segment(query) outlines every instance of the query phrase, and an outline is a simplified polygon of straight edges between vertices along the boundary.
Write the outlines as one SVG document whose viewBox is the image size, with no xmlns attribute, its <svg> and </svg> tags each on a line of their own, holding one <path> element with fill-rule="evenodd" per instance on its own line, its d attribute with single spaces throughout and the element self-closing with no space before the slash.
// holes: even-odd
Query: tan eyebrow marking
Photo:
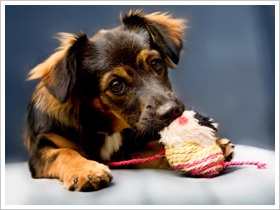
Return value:
<svg viewBox="0 0 280 210">
<path fill-rule="evenodd" d="M 125 69 L 125 68 L 119 66 L 114 68 L 110 71 L 104 74 L 103 79 L 102 77 L 100 87 L 102 92 L 103 91 L 108 87 L 108 83 L 113 79 L 119 77 L 123 79 L 124 79 L 124 81 L 128 83 L 132 83 L 133 81 L 132 77 L 129 75 Z"/>
<path fill-rule="evenodd" d="M 159 52 L 155 50 L 151 50 L 145 49 L 141 51 L 138 55 L 136 59 L 136 65 L 140 66 L 141 65 L 142 65 L 145 71 L 150 71 L 150 61 L 156 58 L 161 58 L 161 56 Z"/>
</svg>

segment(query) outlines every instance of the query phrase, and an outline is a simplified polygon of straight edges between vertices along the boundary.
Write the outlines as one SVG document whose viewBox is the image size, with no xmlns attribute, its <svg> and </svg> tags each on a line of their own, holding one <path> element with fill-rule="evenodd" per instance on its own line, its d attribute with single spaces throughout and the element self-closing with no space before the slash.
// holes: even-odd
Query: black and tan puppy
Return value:
<svg viewBox="0 0 280 210">
<path fill-rule="evenodd" d="M 27 127 L 25 133 L 25 143 L 30 153 L 29 167 L 33 178 L 56 178 L 63 182 L 64 187 L 70 190 L 81 191 L 90 191 L 99 189 L 109 185 L 113 177 L 109 168 L 101 163 L 114 160 L 131 159 L 131 154 L 141 151 L 157 153 L 161 148 L 157 141 L 147 144 L 147 140 L 158 140 L 158 131 L 168 125 L 184 111 L 184 105 L 181 99 L 173 92 L 168 76 L 167 68 L 172 67 L 178 63 L 183 41 L 182 35 L 184 27 L 184 21 L 180 19 L 174 19 L 168 15 L 160 13 L 145 15 L 138 11 L 132 11 L 121 17 L 122 25 L 112 30 L 102 30 L 90 39 L 85 34 L 77 35 L 65 33 L 58 34 L 62 45 L 46 61 L 40 64 L 30 71 L 29 80 L 37 79 L 41 80 L 36 89 L 28 107 Z M 162 159 L 147 165 L 142 165 L 138 167 L 168 168 L 167 164 Z"/>
</svg>

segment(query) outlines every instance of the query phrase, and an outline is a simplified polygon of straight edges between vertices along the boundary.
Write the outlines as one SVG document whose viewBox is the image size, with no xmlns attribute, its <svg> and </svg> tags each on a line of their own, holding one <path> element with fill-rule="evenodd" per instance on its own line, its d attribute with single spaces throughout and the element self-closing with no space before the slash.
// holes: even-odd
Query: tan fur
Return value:
<svg viewBox="0 0 280 210">
<path fill-rule="evenodd" d="M 127 74 L 126 70 L 124 68 L 126 67 L 121 67 L 119 66 L 114 68 L 108 72 L 103 76 L 101 81 L 100 83 L 100 87 L 101 91 L 105 91 L 105 90 L 108 86 L 108 85 L 112 80 L 116 78 L 115 74 L 121 78 L 125 79 L 126 83 L 130 83 L 129 84 L 133 82 L 133 78 Z"/>
<path fill-rule="evenodd" d="M 118 114 L 111 110 L 105 110 L 100 101 L 100 99 L 96 98 L 95 98 L 92 103 L 93 103 L 93 106 L 101 112 L 110 117 L 111 119 L 111 123 L 113 127 L 113 132 L 120 132 L 124 129 L 127 128 L 131 128 L 131 127 L 125 120 L 121 118 Z M 105 135 L 108 135 L 108 133 L 103 131 L 99 131 L 99 133 L 101 133 Z"/>
<path fill-rule="evenodd" d="M 92 102 L 93 105 L 96 109 L 105 114 L 108 114 L 108 112 L 106 112 L 102 104 L 101 103 L 99 98 L 94 98 Z"/>
<path fill-rule="evenodd" d="M 48 90 L 43 83 L 44 82 L 40 82 L 37 86 L 32 99 L 35 103 L 35 107 L 43 111 L 60 122 L 68 126 L 77 128 L 78 123 L 76 121 L 76 117 L 78 114 L 78 110 L 79 104 L 77 104 L 73 105 L 73 103 L 70 97 L 66 103 L 62 104 L 51 94 L 50 94 Z M 69 113 L 73 113 L 72 115 Z"/>
<path fill-rule="evenodd" d="M 27 130 L 27 128 L 24 132 L 23 139 L 24 137 L 24 144 L 30 154 L 33 150 L 34 144 L 31 140 L 31 138 Z"/>
<path fill-rule="evenodd" d="M 164 33 L 168 35 L 167 36 L 171 38 L 171 39 L 175 44 L 179 46 L 181 41 L 179 40 L 184 40 L 183 37 L 183 30 L 187 28 L 187 27 L 185 24 L 186 20 L 182 19 L 173 19 L 171 14 L 158 12 L 157 12 L 150 14 L 146 15 L 146 18 L 157 23 L 162 28 Z M 166 61 L 167 65 L 171 68 L 175 68 L 175 66 L 172 62 L 168 56 L 166 59 Z"/>
<path fill-rule="evenodd" d="M 150 63 L 153 59 L 160 58 L 161 58 L 161 57 L 158 51 L 154 50 L 151 50 L 145 49 L 141 51 L 137 56 L 136 61 L 136 65 L 138 65 L 143 64 L 144 68 L 146 71 L 150 71 Z"/>
<path fill-rule="evenodd" d="M 182 19 L 173 19 L 171 14 L 156 12 L 145 16 L 149 19 L 156 22 L 158 24 L 164 29 L 164 33 L 168 34 L 168 35 L 173 41 L 176 45 L 180 45 L 180 39 L 181 41 L 183 36 L 182 31 L 187 28 L 185 24 L 186 20 Z"/>
<path fill-rule="evenodd" d="M 150 53 L 151 52 L 147 49 L 145 49 L 141 51 L 137 56 L 136 61 L 136 65 L 144 64 L 143 65 L 146 70 L 148 67 L 147 63 L 146 62 L 148 57 Z"/>
<path fill-rule="evenodd" d="M 127 128 L 131 128 L 131 127 L 126 121 L 119 117 L 116 117 L 119 115 L 115 114 L 114 113 L 115 119 L 112 120 L 113 130 L 113 132 L 120 132 L 125 129 Z"/>
<path fill-rule="evenodd" d="M 109 174 L 112 179 L 112 175 L 108 167 L 95 161 L 88 160 L 75 151 L 67 148 L 61 148 L 59 149 L 48 149 L 48 155 L 54 155 L 59 152 L 59 154 L 57 158 L 45 173 L 43 177 L 54 178 L 59 178 L 60 181 L 63 182 L 63 186 L 68 189 L 73 186 L 75 191 L 80 191 L 85 184 L 89 182 L 93 185 L 95 189 L 99 189 L 99 184 L 100 180 L 104 180 L 109 185 L 110 179 L 105 173 Z M 92 177 L 89 180 L 89 174 Z M 77 181 L 77 183 L 74 182 L 75 178 Z"/>
</svg>

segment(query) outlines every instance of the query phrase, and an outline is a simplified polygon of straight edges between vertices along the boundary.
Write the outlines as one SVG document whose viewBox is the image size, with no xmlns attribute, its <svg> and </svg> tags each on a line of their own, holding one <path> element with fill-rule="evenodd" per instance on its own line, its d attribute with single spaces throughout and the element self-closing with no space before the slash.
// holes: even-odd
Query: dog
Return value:
<svg viewBox="0 0 280 210">
<path fill-rule="evenodd" d="M 121 16 L 122 25 L 111 30 L 101 30 L 90 39 L 82 31 L 80 35 L 61 33 L 57 37 L 61 43 L 60 47 L 47 59 L 29 72 L 28 80 L 40 79 L 28 106 L 27 124 L 24 135 L 24 142 L 30 154 L 29 168 L 33 178 L 55 178 L 60 180 L 65 188 L 71 191 L 91 191 L 101 189 L 109 185 L 113 178 L 110 168 L 102 163 L 104 162 L 130 159 L 133 154 L 152 155 L 162 150 L 163 146 L 158 143 L 159 136 L 158 132 L 182 114 L 185 108 L 182 99 L 172 91 L 167 69 L 174 68 L 178 64 L 183 45 L 183 32 L 186 22 L 182 19 L 174 19 L 170 14 L 157 12 L 147 15 L 136 9 Z M 162 158 L 150 163 L 134 165 L 135 167 L 162 168 L 168 168 L 168 162 Z M 224 153 L 228 154 L 230 150 L 230 141 L 217 143 L 224 147 Z"/>
</svg>

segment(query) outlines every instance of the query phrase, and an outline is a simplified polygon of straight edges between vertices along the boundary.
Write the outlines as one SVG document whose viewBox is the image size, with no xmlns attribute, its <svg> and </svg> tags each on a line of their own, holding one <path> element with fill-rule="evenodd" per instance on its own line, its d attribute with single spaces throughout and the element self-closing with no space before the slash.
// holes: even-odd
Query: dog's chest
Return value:
<svg viewBox="0 0 280 210">
<path fill-rule="evenodd" d="M 111 135 L 107 135 L 105 138 L 104 143 L 100 151 L 100 155 L 102 159 L 102 160 L 106 161 L 110 161 L 111 156 L 116 152 L 118 152 L 123 143 L 123 139 L 121 134 L 118 132 L 119 133 L 114 133 Z"/>
</svg>

